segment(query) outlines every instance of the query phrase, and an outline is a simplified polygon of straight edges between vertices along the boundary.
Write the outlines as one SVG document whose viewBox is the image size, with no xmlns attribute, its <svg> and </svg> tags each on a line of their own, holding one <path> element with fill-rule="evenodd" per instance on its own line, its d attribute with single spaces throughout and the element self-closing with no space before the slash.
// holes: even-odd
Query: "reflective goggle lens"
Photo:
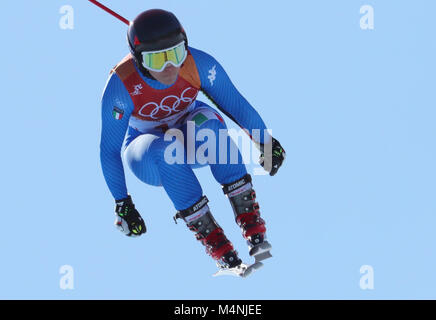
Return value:
<svg viewBox="0 0 436 320">
<path fill-rule="evenodd" d="M 151 70 L 156 71 L 162 71 L 167 64 L 170 63 L 177 67 L 181 65 L 184 61 L 186 57 L 186 50 L 184 42 L 183 42 L 172 48 L 168 49 L 164 51 L 154 52 L 142 52 L 143 62 L 144 67 Z"/>
</svg>

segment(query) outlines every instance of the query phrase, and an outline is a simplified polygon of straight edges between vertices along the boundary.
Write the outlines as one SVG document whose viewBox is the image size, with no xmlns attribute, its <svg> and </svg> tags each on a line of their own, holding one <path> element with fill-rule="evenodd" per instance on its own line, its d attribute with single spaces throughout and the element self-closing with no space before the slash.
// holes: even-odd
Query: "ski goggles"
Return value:
<svg viewBox="0 0 436 320">
<path fill-rule="evenodd" d="M 173 66 L 178 67 L 182 65 L 187 56 L 187 52 L 184 41 L 175 46 L 168 49 L 163 50 L 159 51 L 145 51 L 141 52 L 143 61 L 142 63 L 145 68 L 157 72 L 161 72 L 168 64 L 172 64 Z"/>
</svg>

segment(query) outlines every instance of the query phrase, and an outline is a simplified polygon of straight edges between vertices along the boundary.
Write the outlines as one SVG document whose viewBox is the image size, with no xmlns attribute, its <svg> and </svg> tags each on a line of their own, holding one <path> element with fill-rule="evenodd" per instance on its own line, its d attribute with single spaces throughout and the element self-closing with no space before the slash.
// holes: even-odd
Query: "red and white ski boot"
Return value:
<svg viewBox="0 0 436 320">
<path fill-rule="evenodd" d="M 211 213 L 207 204 L 208 200 L 206 196 L 204 196 L 191 207 L 181 211 L 178 211 L 174 219 L 177 224 L 177 219 L 179 218 L 184 220 L 191 231 L 195 232 L 196 237 L 206 248 L 206 252 L 215 260 L 219 270 L 215 275 L 230 274 L 238 276 L 245 277 L 250 274 L 254 270 L 259 268 L 263 265 L 259 263 L 254 266 L 250 266 L 243 264 L 232 244 L 225 235 L 222 229 L 217 223 Z"/>
<path fill-rule="evenodd" d="M 248 173 L 245 176 L 235 182 L 223 185 L 223 191 L 229 199 L 233 209 L 235 216 L 236 223 L 239 225 L 243 233 L 243 237 L 246 239 L 249 246 L 249 252 L 250 256 L 254 257 L 256 263 L 272 257 L 270 251 L 272 247 L 266 239 L 265 231 L 266 233 L 265 221 L 260 217 L 259 206 L 256 201 L 256 194 L 252 186 L 251 177 Z"/>
</svg>

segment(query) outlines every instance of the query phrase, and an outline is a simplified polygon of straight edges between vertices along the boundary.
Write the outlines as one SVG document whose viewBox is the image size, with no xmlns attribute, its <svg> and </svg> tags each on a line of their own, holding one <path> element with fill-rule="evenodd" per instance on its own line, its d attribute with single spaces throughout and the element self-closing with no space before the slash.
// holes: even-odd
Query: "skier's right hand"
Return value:
<svg viewBox="0 0 436 320">
<path fill-rule="evenodd" d="M 128 197 L 120 200 L 116 200 L 115 213 L 117 217 L 114 224 L 117 228 L 126 235 L 135 237 L 140 235 L 146 232 L 146 227 L 144 221 L 139 213 L 135 208 L 130 195 Z"/>
</svg>

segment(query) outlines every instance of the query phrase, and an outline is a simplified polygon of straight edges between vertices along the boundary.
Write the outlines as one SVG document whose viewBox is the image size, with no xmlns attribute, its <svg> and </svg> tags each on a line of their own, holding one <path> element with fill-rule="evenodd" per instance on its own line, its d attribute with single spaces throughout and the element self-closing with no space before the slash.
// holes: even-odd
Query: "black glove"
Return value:
<svg viewBox="0 0 436 320">
<path fill-rule="evenodd" d="M 259 163 L 268 173 L 269 171 L 270 176 L 274 176 L 278 170 L 281 166 L 286 156 L 285 150 L 283 149 L 278 140 L 272 138 L 272 145 L 259 144 L 259 149 L 261 153 L 260 156 Z M 271 152 L 271 154 L 268 153 Z"/>
<path fill-rule="evenodd" d="M 117 217 L 114 224 L 119 230 L 128 236 L 139 236 L 146 232 L 146 227 L 144 222 L 138 211 L 135 208 L 130 195 L 128 197 L 120 200 L 116 200 L 115 215 L 116 213 Z"/>
</svg>

